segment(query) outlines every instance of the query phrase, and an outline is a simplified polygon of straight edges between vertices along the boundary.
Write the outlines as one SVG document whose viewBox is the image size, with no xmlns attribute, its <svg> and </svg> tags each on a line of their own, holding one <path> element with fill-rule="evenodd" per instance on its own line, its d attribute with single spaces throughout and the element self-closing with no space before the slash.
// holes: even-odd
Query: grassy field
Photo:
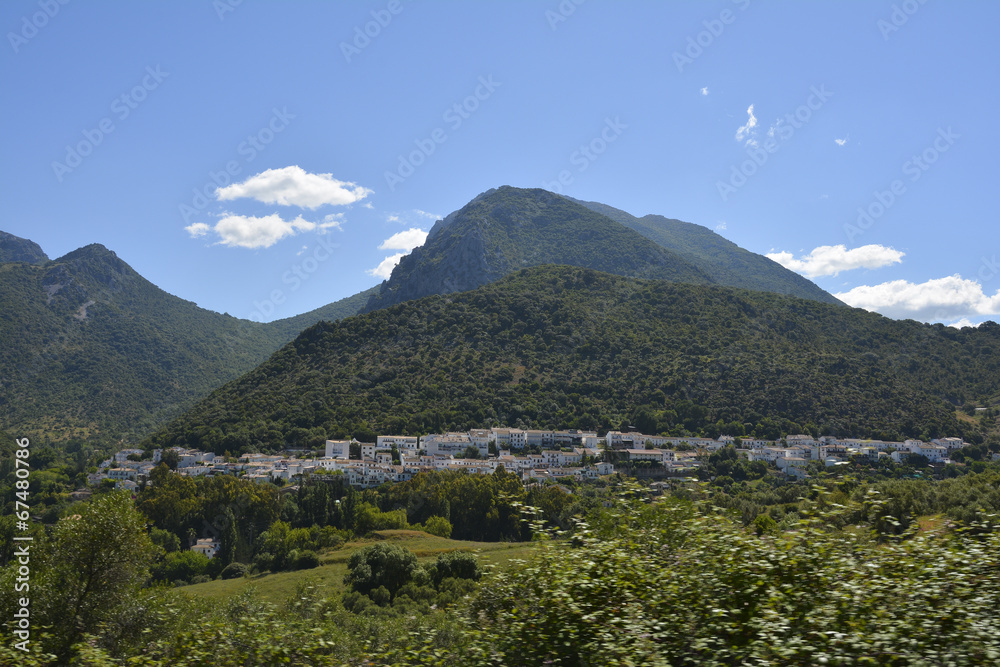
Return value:
<svg viewBox="0 0 1000 667">
<path fill-rule="evenodd" d="M 390 541 L 413 551 L 421 563 L 433 560 L 440 554 L 455 551 L 475 552 L 483 565 L 501 568 L 507 566 L 512 559 L 529 559 L 536 548 L 536 543 L 497 543 L 458 541 L 434 536 L 420 531 L 406 530 L 376 531 L 373 538 L 351 541 L 334 550 L 327 550 L 321 554 L 321 567 L 291 572 L 256 575 L 246 578 L 227 580 L 218 580 L 176 589 L 184 594 L 217 599 L 228 598 L 252 584 L 261 597 L 274 603 L 282 602 L 292 595 L 300 583 L 307 582 L 322 589 L 328 595 L 338 594 L 343 588 L 343 578 L 347 571 L 347 561 L 355 550 L 378 541 Z"/>
</svg>

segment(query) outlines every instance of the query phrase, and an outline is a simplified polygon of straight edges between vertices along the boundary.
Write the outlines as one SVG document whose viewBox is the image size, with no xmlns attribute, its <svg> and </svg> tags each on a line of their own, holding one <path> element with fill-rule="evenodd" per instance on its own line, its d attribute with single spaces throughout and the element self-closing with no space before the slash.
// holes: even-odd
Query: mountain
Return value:
<svg viewBox="0 0 1000 667">
<path fill-rule="evenodd" d="M 695 265 L 717 284 L 788 295 L 839 305 L 843 303 L 807 279 L 766 257 L 744 249 L 703 226 L 657 215 L 648 215 L 638 218 L 626 212 L 601 203 L 576 200 L 568 197 L 573 201 L 622 224 L 660 245 L 677 253 Z"/>
<path fill-rule="evenodd" d="M 13 262 L 22 262 L 30 264 L 41 264 L 47 262 L 48 258 L 39 245 L 32 241 L 15 236 L 6 232 L 0 231 L 0 263 Z"/>
<path fill-rule="evenodd" d="M 685 257 L 604 216 L 567 199 L 540 189 L 521 189 L 506 186 L 483 193 L 433 227 L 424 244 L 402 259 L 364 309 L 369 312 L 391 305 L 433 294 L 447 294 L 474 289 L 521 269 L 544 264 L 556 264 L 583 267 L 625 276 L 679 281 L 697 284 L 708 284 L 713 280 Z"/>
<path fill-rule="evenodd" d="M 955 405 L 996 396 L 1000 388 L 1000 326 L 994 323 L 963 330 L 890 319 L 862 310 L 769 293 L 717 286 L 633 279 L 563 265 L 526 269 L 472 291 L 411 301 L 336 322 L 315 324 L 250 373 L 222 387 L 152 437 L 146 445 L 188 445 L 223 451 L 273 450 L 292 445 L 314 445 L 350 434 L 370 442 L 378 432 L 414 434 L 501 424 L 528 427 L 618 428 L 625 421 L 647 432 L 753 433 L 771 438 L 808 429 L 833 435 L 890 438 L 976 435 L 975 426 L 957 419 Z"/>
<path fill-rule="evenodd" d="M 356 313 L 365 300 L 364 293 L 299 316 L 264 325 L 209 311 L 157 288 L 104 246 L 92 244 L 49 262 L 35 243 L 6 234 L 2 238 L 4 263 L 0 263 L 0 422 L 4 429 L 19 435 L 40 436 L 50 441 L 79 439 L 108 442 L 139 439 L 220 385 L 254 368 L 287 341 L 322 318 L 337 318 Z"/>
<path fill-rule="evenodd" d="M 266 327 L 275 331 L 284 343 L 292 339 L 305 329 L 320 321 L 336 321 L 359 313 L 373 296 L 380 290 L 378 285 L 356 294 L 302 314 L 267 323 Z"/>
</svg>

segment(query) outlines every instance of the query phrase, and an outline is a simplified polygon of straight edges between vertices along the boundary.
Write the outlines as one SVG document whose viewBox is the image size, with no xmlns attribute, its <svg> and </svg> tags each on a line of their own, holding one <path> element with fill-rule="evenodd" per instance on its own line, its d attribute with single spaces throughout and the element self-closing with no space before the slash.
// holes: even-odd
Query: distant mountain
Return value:
<svg viewBox="0 0 1000 667">
<path fill-rule="evenodd" d="M 622 224 L 666 248 L 679 254 L 709 276 L 716 284 L 789 295 L 844 306 L 842 302 L 807 279 L 766 257 L 744 249 L 703 226 L 657 215 L 648 215 L 638 218 L 626 212 L 600 203 L 567 198 Z"/>
<path fill-rule="evenodd" d="M 544 264 L 555 264 L 583 267 L 625 276 L 678 281 L 699 284 L 712 283 L 712 279 L 685 257 L 606 217 L 570 200 L 540 189 L 522 189 L 506 186 L 482 193 L 461 209 L 435 224 L 424 244 L 402 259 L 364 309 L 369 312 L 394 304 L 434 294 L 447 294 L 469 290 L 492 282 L 521 269 Z"/>
<path fill-rule="evenodd" d="M 22 262 L 30 264 L 39 264 L 47 262 L 49 258 L 37 244 L 32 241 L 15 236 L 6 232 L 0 231 L 0 263 L 11 262 Z"/>
<path fill-rule="evenodd" d="M 303 329 L 324 318 L 335 319 L 356 313 L 367 297 L 364 293 L 293 318 L 264 325 L 209 311 L 158 289 L 103 245 L 88 245 L 51 262 L 35 243 L 6 234 L 0 236 L 4 253 L 0 273 L 0 422 L 5 430 L 20 435 L 41 436 L 50 441 L 77 439 L 110 442 L 122 439 L 136 440 L 217 387 L 255 367 Z"/>
<path fill-rule="evenodd" d="M 866 311 L 758 291 L 664 281 L 637 280 L 563 265 L 526 269 L 470 292 L 423 298 L 345 320 L 313 326 L 250 373 L 222 387 L 152 437 L 146 445 L 185 445 L 230 452 L 321 444 L 324 439 L 351 435 L 370 441 L 378 433 L 416 434 L 499 424 L 527 427 L 618 428 L 624 421 L 646 432 L 755 434 L 769 438 L 809 430 L 824 434 L 894 439 L 954 434 L 977 438 L 977 425 L 957 419 L 955 405 L 994 396 L 1000 391 L 1000 326 L 994 323 L 962 330 L 889 319 Z"/>
</svg>

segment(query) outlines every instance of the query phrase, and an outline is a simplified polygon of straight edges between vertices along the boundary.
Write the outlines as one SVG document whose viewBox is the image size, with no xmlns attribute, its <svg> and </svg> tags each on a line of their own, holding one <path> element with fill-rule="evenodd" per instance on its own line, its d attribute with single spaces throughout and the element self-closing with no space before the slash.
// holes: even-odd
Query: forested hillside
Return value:
<svg viewBox="0 0 1000 667">
<path fill-rule="evenodd" d="M 223 383 L 249 371 L 304 328 L 324 318 L 335 319 L 356 313 L 368 294 L 364 293 L 299 316 L 266 325 L 201 309 L 197 305 L 164 292 L 138 274 L 111 251 L 99 245 L 89 245 L 50 262 L 32 242 L 6 234 L 0 274 L 0 424 L 21 436 L 43 436 L 49 441 L 77 440 L 98 443 L 134 442 Z"/>
<path fill-rule="evenodd" d="M 158 433 L 146 444 L 160 446 L 184 444 L 220 452 L 273 449 L 350 435 L 372 442 L 376 433 L 423 433 L 499 424 L 541 427 L 604 429 L 633 426 L 644 432 L 753 434 L 774 439 L 792 431 L 892 439 L 960 434 L 979 439 L 975 424 L 956 420 L 956 406 L 972 400 L 985 402 L 1000 390 L 1000 327 L 994 323 L 963 330 L 888 319 L 865 311 L 777 295 L 722 287 L 630 279 L 571 267 L 538 267 L 466 293 L 425 298 L 336 323 L 313 326 L 254 371 L 220 389 Z"/>
</svg>

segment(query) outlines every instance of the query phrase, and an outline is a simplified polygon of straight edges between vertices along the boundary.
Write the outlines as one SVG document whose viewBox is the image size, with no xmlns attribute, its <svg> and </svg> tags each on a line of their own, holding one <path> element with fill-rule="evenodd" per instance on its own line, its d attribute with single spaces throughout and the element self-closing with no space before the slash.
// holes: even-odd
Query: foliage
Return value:
<svg viewBox="0 0 1000 667">
<path fill-rule="evenodd" d="M 282 448 L 294 428 L 321 429 L 328 433 L 391 432 L 414 434 L 503 424 L 551 428 L 615 428 L 627 419 L 642 417 L 651 431 L 678 435 L 725 430 L 772 439 L 794 432 L 889 439 L 959 435 L 982 438 L 978 424 L 957 420 L 954 406 L 968 396 L 1000 393 L 1000 325 L 961 329 L 892 320 L 873 313 L 777 295 L 726 288 L 628 279 L 569 267 L 541 267 L 521 272 L 471 292 L 415 301 L 308 330 L 257 369 L 218 391 L 157 434 L 149 445 L 192 444 L 219 452 Z"/>
<path fill-rule="evenodd" d="M 52 633 L 44 646 L 63 659 L 69 654 L 70 647 L 86 635 L 95 633 L 105 624 L 117 617 L 146 581 L 154 547 L 145 532 L 143 518 L 134 508 L 127 492 L 113 492 L 95 497 L 77 510 L 80 518 L 59 521 L 48 537 L 34 545 L 31 560 L 31 601 L 32 625 L 39 628 L 49 626 Z M 5 612 L 14 605 L 7 592 L 12 590 L 17 564 L 13 563 L 2 572 Z"/>
<path fill-rule="evenodd" d="M 415 555 L 406 548 L 384 542 L 380 542 L 358 550 L 352 554 L 348 563 L 349 571 L 344 581 L 355 591 L 364 595 L 369 595 L 377 589 L 384 589 L 389 599 L 401 588 L 412 579 L 417 569 L 417 560 Z"/>
<path fill-rule="evenodd" d="M 431 516 L 423 523 L 422 530 L 430 534 L 446 538 L 450 538 L 452 534 L 453 528 L 452 524 L 446 518 L 438 516 Z"/>
<path fill-rule="evenodd" d="M 222 579 L 233 579 L 245 577 L 249 574 L 250 569 L 246 564 L 238 562 L 233 562 L 223 568 L 220 575 Z"/>
<path fill-rule="evenodd" d="M 470 610 L 470 625 L 481 628 L 468 651 L 491 657 L 477 664 L 664 664 L 936 664 L 975 665 L 993 663 L 1000 657 L 1000 532 L 922 536 L 878 546 L 864 535 L 828 527 L 840 510 L 810 515 L 784 535 L 758 537 L 715 515 L 711 509 L 671 500 L 653 505 L 628 504 L 594 526 L 582 525 L 571 541 L 554 543 L 536 560 L 485 583 Z"/>
</svg>

